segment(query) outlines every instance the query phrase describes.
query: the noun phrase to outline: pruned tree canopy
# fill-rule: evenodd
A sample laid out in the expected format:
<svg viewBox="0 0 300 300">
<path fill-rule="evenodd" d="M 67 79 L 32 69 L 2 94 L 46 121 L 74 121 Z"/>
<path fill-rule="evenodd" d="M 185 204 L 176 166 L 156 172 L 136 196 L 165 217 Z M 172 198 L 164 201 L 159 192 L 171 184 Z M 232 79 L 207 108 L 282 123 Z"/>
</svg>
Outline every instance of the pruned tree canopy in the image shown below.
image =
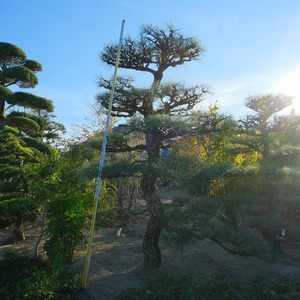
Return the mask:
<svg viewBox="0 0 300 300">
<path fill-rule="evenodd" d="M 42 71 L 42 65 L 36 61 L 34 60 L 29 60 L 27 59 L 24 64 L 24 66 L 33 71 L 36 72 Z"/>
<path fill-rule="evenodd" d="M 175 116 L 180 115 L 187 115 L 192 108 L 201 101 L 203 95 L 209 92 L 208 86 L 202 85 L 197 85 L 190 87 L 188 87 L 181 83 L 161 83 L 155 90 L 153 87 L 147 88 L 136 88 L 132 79 L 118 77 L 115 90 L 113 107 L 112 108 L 112 115 L 116 117 L 131 117 L 137 114 L 146 115 L 150 115 L 149 110 L 154 114 L 159 114 Z M 109 92 L 104 92 L 97 95 L 97 98 L 103 107 L 108 107 L 109 99 Z M 100 79 L 99 86 L 108 90 L 111 90 L 111 82 L 103 78 Z M 149 109 L 149 102 L 153 108 Z"/>
<path fill-rule="evenodd" d="M 20 65 L 21 66 L 16 66 L 4 69 L 2 73 L 4 84 L 7 87 L 13 84 L 17 84 L 20 88 L 31 88 L 35 87 L 38 83 L 38 80 L 34 72 L 28 68 Z"/>
<path fill-rule="evenodd" d="M 156 81 L 160 81 L 163 76 L 163 72 L 170 67 L 175 67 L 187 62 L 197 59 L 204 50 L 204 49 L 198 40 L 193 37 L 186 37 L 182 34 L 174 26 L 169 25 L 166 30 L 154 26 L 146 25 L 141 27 L 139 38 L 134 40 L 130 37 L 125 37 L 120 57 L 119 68 L 132 69 L 139 71 L 144 71 L 152 73 Z M 100 57 L 106 63 L 114 66 L 118 45 L 116 44 L 106 46 Z"/>
<path fill-rule="evenodd" d="M 241 122 L 246 128 L 250 128 L 265 133 L 277 131 L 294 127 L 297 123 L 292 117 L 280 112 L 289 107 L 292 103 L 293 98 L 289 96 L 278 94 L 279 95 L 270 94 L 261 95 L 251 96 L 246 99 L 246 106 L 250 109 L 256 113 L 246 116 Z"/>
<path fill-rule="evenodd" d="M 261 95 L 251 96 L 246 99 L 246 106 L 259 114 L 263 116 L 267 119 L 273 115 L 273 114 L 278 112 L 282 110 L 292 104 L 292 97 L 291 97 L 284 95 L 279 95 L 267 94 L 265 95 Z"/>
<path fill-rule="evenodd" d="M 11 67 L 22 64 L 24 63 L 26 59 L 26 55 L 23 50 L 18 47 L 15 45 L 8 43 L 4 42 L 0 42 L 0 66 L 1 64 L 4 68 L 9 67 Z"/>
<path fill-rule="evenodd" d="M 52 103 L 53 102 L 43 97 L 37 96 L 30 93 L 20 92 L 15 92 L 7 97 L 6 100 L 7 103 L 13 106 L 16 105 L 24 107 L 29 108 L 40 110 L 44 110 L 49 112 L 53 112 L 54 108 Z"/>
<path fill-rule="evenodd" d="M 14 229 L 15 240 L 24 239 L 23 222 L 29 218 L 26 212 L 27 206 L 26 202 L 21 199 L 26 199 L 33 203 L 29 196 L 28 185 L 28 177 L 25 171 L 25 166 L 37 163 L 40 158 L 45 154 L 49 154 L 49 144 L 56 135 L 58 131 L 63 131 L 64 127 L 60 124 L 56 123 L 52 121 L 53 115 L 49 114 L 54 111 L 53 102 L 45 98 L 30 93 L 10 90 L 13 85 L 23 88 L 34 88 L 38 83 L 36 72 L 42 71 L 42 66 L 37 61 L 27 59 L 23 50 L 12 44 L 0 42 L 0 150 L 1 157 L 0 162 L 0 224 L 5 218 L 7 221 L 4 226 L 10 225 L 10 222 L 15 222 Z M 5 215 L 7 212 L 15 218 L 8 218 Z M 33 216 L 37 216 L 37 211 L 32 211 Z M 15 211 L 15 207 L 18 207 L 18 212 Z"/>
<path fill-rule="evenodd" d="M 47 127 L 50 120 L 44 118 L 44 122 L 36 122 L 32 116 L 33 115 L 41 115 L 46 112 L 53 112 L 54 108 L 51 100 L 30 93 L 17 91 L 14 92 L 9 89 L 9 86 L 16 85 L 20 88 L 33 88 L 39 83 L 35 73 L 42 70 L 41 64 L 34 60 L 27 59 L 23 50 L 12 44 L 1 42 L 0 45 L 0 129 L 4 129 L 7 125 L 18 128 L 25 135 L 30 136 L 41 137 L 42 130 Z M 26 109 L 30 109 L 31 115 L 25 114 L 16 116 L 15 112 L 20 113 L 21 108 Z M 64 131 L 64 128 L 60 126 L 60 130 Z"/>
<path fill-rule="evenodd" d="M 186 62 L 197 59 L 203 51 L 203 46 L 195 38 L 189 37 L 185 37 L 173 26 L 168 26 L 165 30 L 154 26 L 141 26 L 139 37 L 135 40 L 129 37 L 125 38 L 120 57 L 119 67 L 122 68 L 148 72 L 153 75 L 153 81 L 151 86 L 147 88 L 141 88 L 136 86 L 131 78 L 127 78 L 119 77 L 116 84 L 114 103 L 112 109 L 113 116 L 120 117 L 130 117 L 139 114 L 145 117 L 158 114 L 173 115 L 186 115 L 188 111 L 201 101 L 204 94 L 208 93 L 208 87 L 201 85 L 189 87 L 177 82 L 162 83 L 163 74 L 168 68 L 178 66 Z M 101 78 L 99 86 L 105 90 L 97 96 L 97 99 L 103 107 L 108 107 L 109 95 L 111 88 L 111 81 Z M 103 61 L 110 65 L 114 65 L 117 51 L 117 44 L 106 46 L 100 56 Z"/>
</svg>

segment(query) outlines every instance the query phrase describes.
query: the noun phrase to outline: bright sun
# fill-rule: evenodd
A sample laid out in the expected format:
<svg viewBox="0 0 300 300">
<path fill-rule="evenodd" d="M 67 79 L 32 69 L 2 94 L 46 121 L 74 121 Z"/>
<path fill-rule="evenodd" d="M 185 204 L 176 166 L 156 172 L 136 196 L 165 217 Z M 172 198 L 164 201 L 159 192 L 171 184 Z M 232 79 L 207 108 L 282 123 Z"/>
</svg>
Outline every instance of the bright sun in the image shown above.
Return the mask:
<svg viewBox="0 0 300 300">
<path fill-rule="evenodd" d="M 292 106 L 296 111 L 296 112 L 300 113 L 300 67 L 297 68 L 292 70 L 286 74 L 285 75 L 280 81 L 276 89 L 280 93 L 281 93 L 285 94 L 294 98 L 293 104 Z"/>
</svg>

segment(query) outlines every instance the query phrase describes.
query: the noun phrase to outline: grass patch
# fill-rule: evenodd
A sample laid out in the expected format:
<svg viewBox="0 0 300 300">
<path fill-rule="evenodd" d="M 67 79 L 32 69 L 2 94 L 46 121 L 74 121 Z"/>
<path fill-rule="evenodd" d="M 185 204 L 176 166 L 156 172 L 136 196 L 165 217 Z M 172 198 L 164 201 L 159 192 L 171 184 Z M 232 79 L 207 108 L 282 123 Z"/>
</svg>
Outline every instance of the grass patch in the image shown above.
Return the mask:
<svg viewBox="0 0 300 300">
<path fill-rule="evenodd" d="M 270 299 L 300 299 L 300 276 L 294 277 L 278 277 L 269 279 L 263 278 L 258 278 L 252 282 L 243 282 L 213 278 L 203 278 L 187 277 L 181 272 L 169 270 L 162 270 L 152 274 L 150 282 L 146 285 L 128 290 L 120 294 L 116 299 L 119 300 L 148 300 L 152 299 L 167 300 L 172 299 L 177 300 L 191 300 L 195 299 L 208 300 L 214 299 L 223 300 L 229 300 L 241 299 L 245 300 Z"/>
</svg>

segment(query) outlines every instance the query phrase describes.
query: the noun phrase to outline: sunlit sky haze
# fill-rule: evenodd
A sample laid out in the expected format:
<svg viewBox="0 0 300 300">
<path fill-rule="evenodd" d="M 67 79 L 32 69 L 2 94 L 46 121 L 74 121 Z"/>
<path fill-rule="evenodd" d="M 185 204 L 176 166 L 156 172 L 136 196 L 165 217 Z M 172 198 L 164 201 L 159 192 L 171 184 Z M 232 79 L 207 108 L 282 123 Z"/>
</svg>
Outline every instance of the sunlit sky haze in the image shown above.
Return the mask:
<svg viewBox="0 0 300 300">
<path fill-rule="evenodd" d="M 23 49 L 29 58 L 39 61 L 43 66 L 43 72 L 38 73 L 39 85 L 29 92 L 54 100 L 56 118 L 70 129 L 72 124 L 81 124 L 89 114 L 88 103 L 92 103 L 97 92 L 97 81 L 100 76 L 110 77 L 114 71 L 100 62 L 99 53 L 107 43 L 118 42 L 122 20 L 126 20 L 124 32 L 126 36 L 136 37 L 142 24 L 150 24 L 162 26 L 173 22 L 186 35 L 197 37 L 204 44 L 205 52 L 199 61 L 188 63 L 166 72 L 164 80 L 182 81 L 187 84 L 202 83 L 211 86 L 212 94 L 206 97 L 201 107 L 205 107 L 217 100 L 224 112 L 236 116 L 241 116 L 248 112 L 244 105 L 245 99 L 250 95 L 269 93 L 280 93 L 295 96 L 295 107 L 300 113 L 300 0 L 214 0 L 210 1 L 192 0 L 181 1 L 167 0 L 144 1 L 140 0 L 53 0 L 49 1 L 31 0 L 23 1 L 17 0 L 1 2 L 1 41 L 12 43 Z M 136 72 L 135 79 L 143 85 L 151 82 L 151 78 L 140 72 Z M 119 75 L 127 72 L 119 70 Z"/>
</svg>

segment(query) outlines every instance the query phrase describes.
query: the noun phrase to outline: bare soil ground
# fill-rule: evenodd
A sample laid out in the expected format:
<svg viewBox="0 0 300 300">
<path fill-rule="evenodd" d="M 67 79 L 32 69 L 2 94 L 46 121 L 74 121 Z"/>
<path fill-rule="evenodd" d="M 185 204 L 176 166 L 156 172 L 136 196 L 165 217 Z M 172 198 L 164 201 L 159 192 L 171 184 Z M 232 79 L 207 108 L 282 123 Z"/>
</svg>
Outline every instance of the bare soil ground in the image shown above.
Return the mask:
<svg viewBox="0 0 300 300">
<path fill-rule="evenodd" d="M 143 259 L 142 252 L 142 240 L 147 224 L 148 216 L 145 214 L 137 217 L 131 227 L 127 232 L 123 231 L 121 236 L 117 235 L 118 228 L 99 228 L 96 230 L 92 248 L 92 254 L 89 275 L 89 283 L 88 288 L 79 293 L 74 299 L 114 299 L 121 291 L 147 282 L 149 278 L 149 274 L 141 267 Z M 245 257 L 232 254 L 209 239 L 203 241 L 189 246 L 184 250 L 184 258 L 182 261 L 180 251 L 169 247 L 161 242 L 162 258 L 162 263 L 163 267 L 168 267 L 172 270 L 176 269 L 180 270 L 189 275 L 197 274 L 210 277 L 215 276 L 223 278 L 251 280 L 258 276 L 274 277 L 278 275 L 300 274 L 300 245 L 296 244 L 284 246 L 283 252 L 288 255 L 283 257 L 275 263 L 269 263 L 254 257 Z M 28 237 L 26 241 L 17 243 L 12 245 L 1 245 L 1 241 L 8 237 L 10 233 L 9 229 L 0 231 L 0 258 L 4 251 L 10 249 L 18 252 L 33 253 L 34 247 L 38 234 L 36 227 L 27 227 L 27 234 Z M 83 272 L 85 257 L 85 251 L 76 252 L 74 263 L 70 267 L 79 272 Z M 165 201 L 172 198 L 174 193 L 170 190 L 167 194 L 162 195 Z M 138 204 L 145 207 L 145 203 L 141 202 Z M 41 245 L 39 254 L 43 254 Z"/>
</svg>

